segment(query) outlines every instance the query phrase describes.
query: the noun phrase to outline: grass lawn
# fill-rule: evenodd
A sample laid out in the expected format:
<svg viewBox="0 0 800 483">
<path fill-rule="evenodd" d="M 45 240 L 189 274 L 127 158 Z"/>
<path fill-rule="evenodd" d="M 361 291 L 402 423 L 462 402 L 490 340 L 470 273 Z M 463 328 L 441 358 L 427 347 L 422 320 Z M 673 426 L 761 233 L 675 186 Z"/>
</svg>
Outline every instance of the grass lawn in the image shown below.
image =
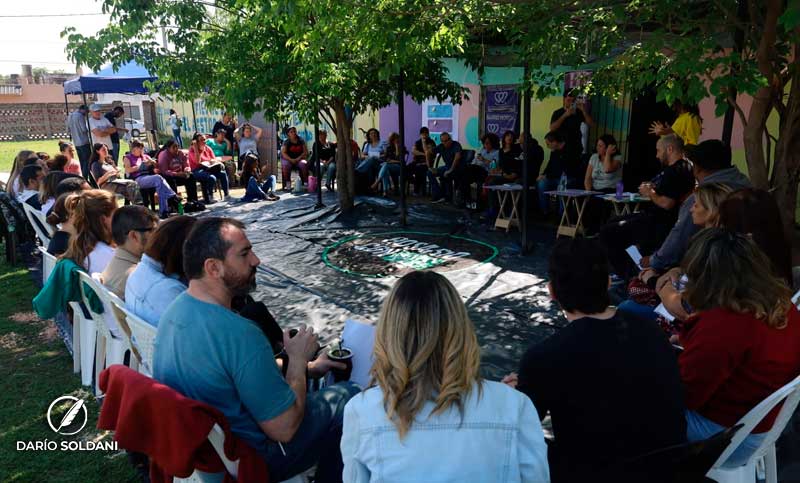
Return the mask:
<svg viewBox="0 0 800 483">
<path fill-rule="evenodd" d="M 17 441 L 55 441 L 60 445 L 60 441 L 111 441 L 111 434 L 95 429 L 99 408 L 98 403 L 88 390 L 80 385 L 80 376 L 72 373 L 72 359 L 58 335 L 52 321 L 41 321 L 31 310 L 31 300 L 37 291 L 26 268 L 21 266 L 11 266 L 0 260 L 0 482 L 134 482 L 139 481 L 124 452 L 102 451 L 16 451 Z M 47 409 L 51 402 L 62 395 L 72 395 L 85 400 L 88 413 L 88 421 L 84 429 L 75 436 L 61 436 L 51 431 L 46 419 Z"/>
<path fill-rule="evenodd" d="M 0 172 L 10 172 L 12 168 L 14 159 L 19 151 L 26 149 L 38 152 L 46 152 L 52 156 L 58 153 L 58 139 L 51 139 L 49 140 L 25 141 L 8 141 L 0 142 Z M 122 153 L 128 151 L 128 143 L 121 139 L 121 149 Z"/>
</svg>

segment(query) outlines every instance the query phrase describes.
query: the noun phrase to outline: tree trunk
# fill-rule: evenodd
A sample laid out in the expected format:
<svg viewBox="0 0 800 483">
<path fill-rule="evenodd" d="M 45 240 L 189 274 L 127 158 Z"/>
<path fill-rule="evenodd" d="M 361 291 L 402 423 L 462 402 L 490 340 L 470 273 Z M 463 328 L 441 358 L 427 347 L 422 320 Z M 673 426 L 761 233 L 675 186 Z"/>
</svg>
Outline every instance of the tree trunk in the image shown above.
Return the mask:
<svg viewBox="0 0 800 483">
<path fill-rule="evenodd" d="M 774 58 L 777 32 L 777 22 L 781 12 L 782 4 L 781 0 L 767 0 L 762 33 L 756 55 L 756 60 L 759 71 L 767 80 L 767 86 L 761 88 L 755 93 L 743 135 L 745 152 L 750 179 L 754 187 L 764 189 L 769 189 L 769 176 L 764 148 L 765 126 L 770 113 L 774 106 L 773 102 L 775 85 L 774 80 L 775 74 L 772 63 Z"/>
<path fill-rule="evenodd" d="M 336 152 L 337 180 L 340 205 L 342 212 L 350 212 L 354 208 L 355 180 L 353 157 L 350 140 L 351 139 L 352 123 L 345 111 L 345 107 L 343 102 L 337 100 L 332 102 L 336 123 L 337 150 Z"/>
<path fill-rule="evenodd" d="M 776 145 L 774 171 L 775 188 L 774 195 L 781 210 L 787 236 L 791 238 L 794 227 L 798 190 L 798 183 L 800 183 L 800 69 L 795 69 L 792 75 L 790 91 L 785 110 L 781 118 L 778 139 Z"/>
</svg>

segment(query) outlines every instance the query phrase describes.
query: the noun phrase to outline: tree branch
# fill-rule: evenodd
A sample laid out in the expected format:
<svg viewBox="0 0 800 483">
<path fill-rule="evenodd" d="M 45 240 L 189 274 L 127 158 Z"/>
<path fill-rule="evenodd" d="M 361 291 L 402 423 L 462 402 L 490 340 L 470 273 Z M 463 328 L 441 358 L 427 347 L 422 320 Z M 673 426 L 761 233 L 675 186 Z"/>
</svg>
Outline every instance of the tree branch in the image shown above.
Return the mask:
<svg viewBox="0 0 800 483">
<path fill-rule="evenodd" d="M 744 112 L 737 102 L 735 98 L 729 96 L 727 101 L 730 106 L 733 107 L 736 112 L 740 118 L 741 123 L 742 121 L 743 128 L 747 126 L 747 118 Z"/>
</svg>

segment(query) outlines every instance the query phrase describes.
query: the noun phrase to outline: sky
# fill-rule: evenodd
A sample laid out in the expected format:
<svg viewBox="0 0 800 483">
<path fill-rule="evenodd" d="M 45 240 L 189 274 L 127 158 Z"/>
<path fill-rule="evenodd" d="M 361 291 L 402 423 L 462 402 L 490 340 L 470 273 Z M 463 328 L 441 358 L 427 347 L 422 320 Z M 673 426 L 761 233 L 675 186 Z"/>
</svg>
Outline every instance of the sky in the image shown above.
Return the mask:
<svg viewBox="0 0 800 483">
<path fill-rule="evenodd" d="M 14 73 L 21 73 L 21 64 L 30 64 L 34 67 L 45 67 L 51 70 L 62 69 L 68 72 L 75 72 L 75 63 L 70 63 L 65 52 L 66 40 L 60 38 L 61 31 L 68 26 L 74 26 L 79 33 L 86 35 L 94 34 L 108 22 L 108 16 L 100 13 L 102 4 L 100 0 L 45 0 L 25 1 L 3 1 L 3 7 L 0 11 L 0 74 L 6 75 Z M 100 14 L 90 16 L 63 16 L 68 14 Z M 35 17 L 42 15 L 59 15 L 51 17 Z"/>
</svg>

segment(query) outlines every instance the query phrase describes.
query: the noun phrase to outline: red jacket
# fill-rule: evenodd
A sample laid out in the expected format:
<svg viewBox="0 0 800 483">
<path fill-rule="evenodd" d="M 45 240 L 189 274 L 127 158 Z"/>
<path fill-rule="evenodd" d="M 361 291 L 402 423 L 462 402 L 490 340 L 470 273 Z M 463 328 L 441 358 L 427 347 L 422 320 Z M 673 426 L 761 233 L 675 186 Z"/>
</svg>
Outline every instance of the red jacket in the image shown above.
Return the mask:
<svg viewBox="0 0 800 483">
<path fill-rule="evenodd" d="M 225 467 L 207 437 L 214 424 L 218 424 L 225 433 L 225 453 L 232 462 L 239 459 L 238 482 L 268 482 L 267 464 L 255 451 L 233 435 L 223 414 L 209 405 L 186 398 L 174 390 L 122 365 L 113 365 L 100 373 L 99 386 L 105 393 L 97 428 L 115 431 L 114 438 L 123 449 L 148 454 L 151 463 L 150 474 L 152 483 L 171 482 L 174 476 L 185 478 L 190 476 L 195 469 L 212 473 L 225 472 Z M 238 481 L 226 474 L 225 482 Z"/>
<path fill-rule="evenodd" d="M 735 425 L 740 418 L 775 391 L 795 378 L 800 372 L 800 313 L 793 307 L 789 310 L 787 326 L 782 329 L 769 328 L 765 322 L 747 314 L 740 314 L 722 309 L 715 309 L 702 312 L 692 317 L 686 322 L 680 337 L 684 350 L 678 359 L 685 391 L 686 407 L 719 424 L 728 427 Z M 778 405 L 754 429 L 755 434 L 770 430 L 779 409 Z"/>
</svg>

